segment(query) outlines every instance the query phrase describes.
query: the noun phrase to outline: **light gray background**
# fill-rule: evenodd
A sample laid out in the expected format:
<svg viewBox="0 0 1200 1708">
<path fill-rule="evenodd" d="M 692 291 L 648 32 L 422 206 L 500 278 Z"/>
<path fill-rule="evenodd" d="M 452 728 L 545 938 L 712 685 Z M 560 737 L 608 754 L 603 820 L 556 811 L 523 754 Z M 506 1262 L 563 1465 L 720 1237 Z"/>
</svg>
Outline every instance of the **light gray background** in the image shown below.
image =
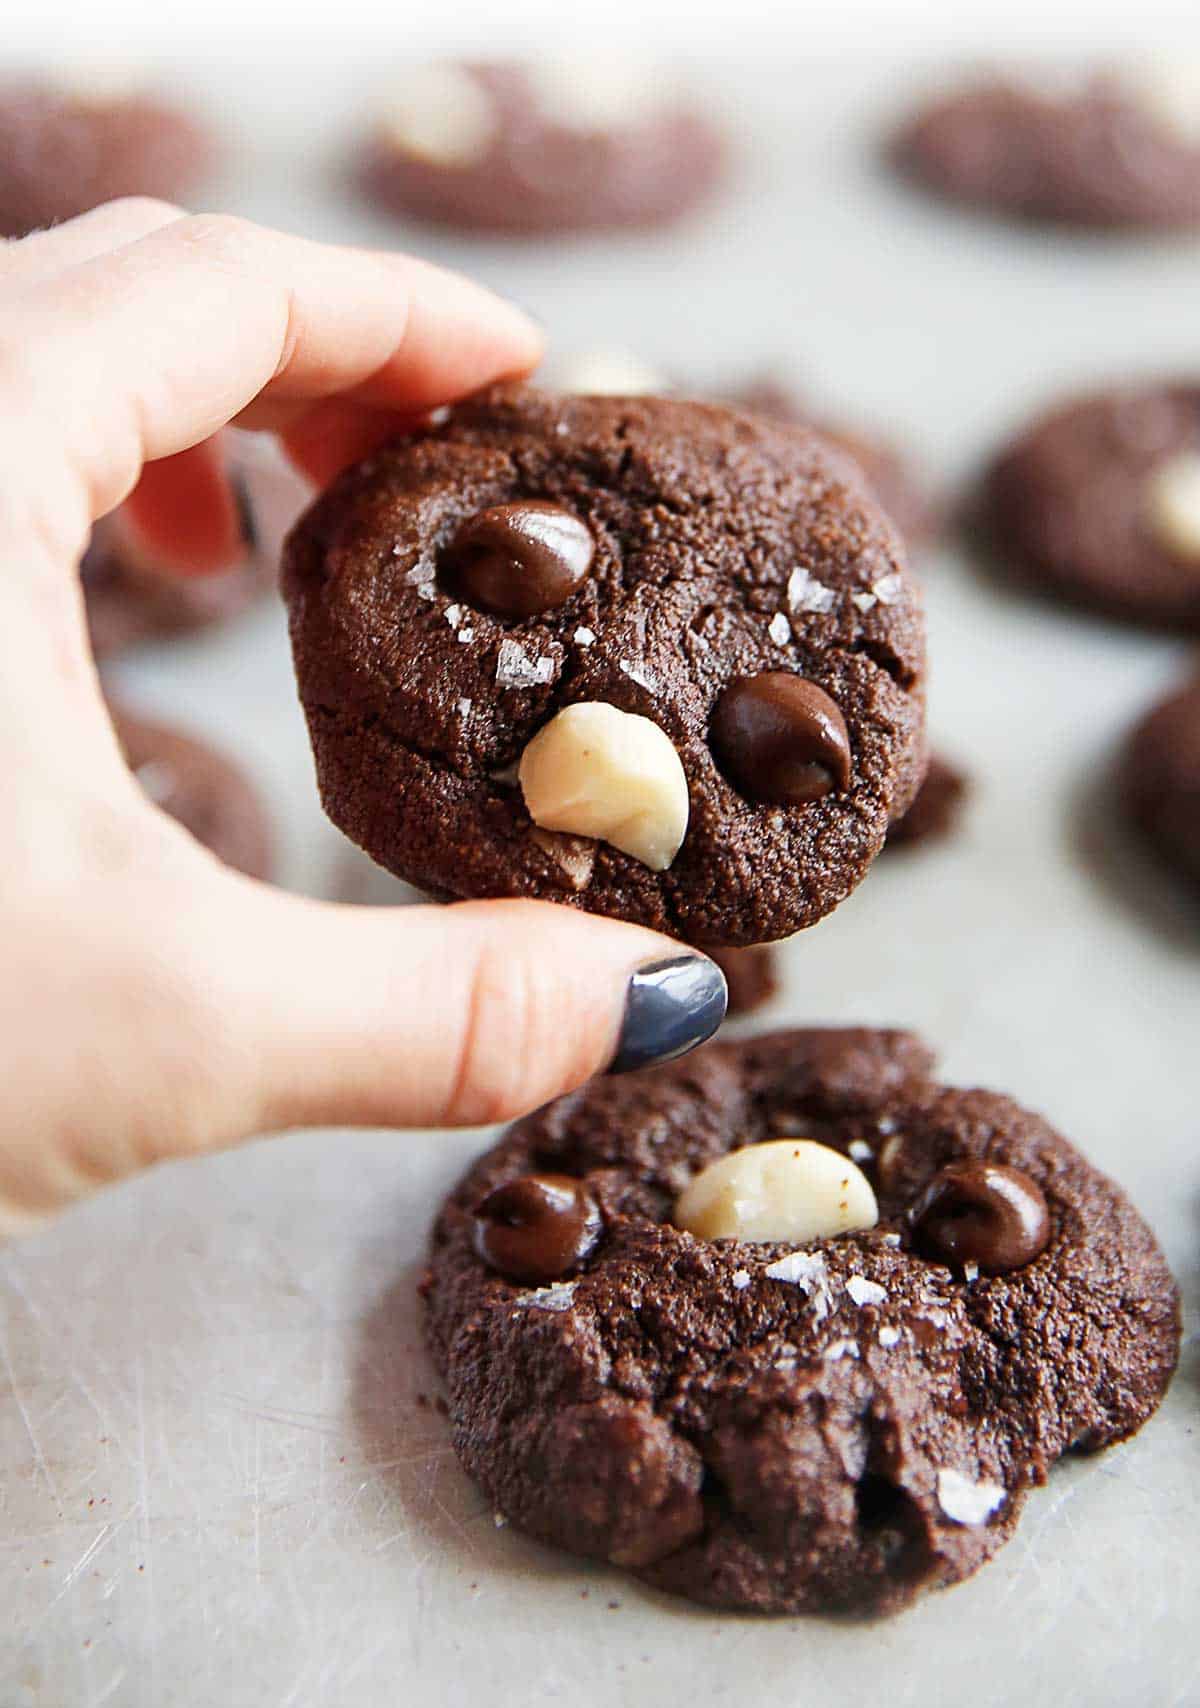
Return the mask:
<svg viewBox="0 0 1200 1708">
<path fill-rule="evenodd" d="M 1002 1088 L 1045 1112 L 1128 1187 L 1159 1233 L 1189 1299 L 1191 1340 L 1167 1405 L 1135 1443 L 1061 1471 L 1030 1502 L 1019 1537 L 972 1582 L 884 1625 L 766 1622 L 702 1614 L 502 1531 L 454 1464 L 420 1339 L 411 1286 L 434 1204 L 485 1135 L 308 1134 L 166 1169 L 81 1208 L 0 1256 L 0 1701 L 3 1708 L 455 1704 L 634 1708 L 665 1701 L 946 1705 L 1200 1703 L 1200 1376 L 1195 1338 L 1200 1244 L 1200 918 L 1109 822 L 1102 781 L 1121 732 L 1180 673 L 1186 649 L 1030 603 L 979 580 L 965 555 L 950 547 L 928 561 L 935 736 L 977 774 L 966 830 L 947 846 L 884 862 L 833 918 L 787 947 L 787 987 L 770 1021 L 889 1021 L 917 1025 L 942 1049 L 948 1079 Z M 741 185 L 712 216 L 664 238 L 505 250 L 399 232 L 399 238 L 471 269 L 541 313 L 556 347 L 622 344 L 701 384 L 782 362 L 829 406 L 895 425 L 950 491 L 1031 404 L 1077 382 L 1200 365 L 1198 246 L 1055 238 L 990 226 L 902 193 L 876 172 L 870 143 L 925 74 L 879 58 L 870 65 L 709 69 L 744 143 Z M 129 697 L 209 731 L 242 754 L 271 798 L 284 835 L 287 881 L 323 893 L 364 881 L 364 868 L 320 816 L 278 608 L 265 608 L 232 632 L 145 655 L 118 672 Z M 343 198 L 330 164 L 383 75 L 232 55 L 189 76 L 244 131 L 237 172 L 212 200 L 315 235 L 382 243 L 398 235 Z"/>
</svg>

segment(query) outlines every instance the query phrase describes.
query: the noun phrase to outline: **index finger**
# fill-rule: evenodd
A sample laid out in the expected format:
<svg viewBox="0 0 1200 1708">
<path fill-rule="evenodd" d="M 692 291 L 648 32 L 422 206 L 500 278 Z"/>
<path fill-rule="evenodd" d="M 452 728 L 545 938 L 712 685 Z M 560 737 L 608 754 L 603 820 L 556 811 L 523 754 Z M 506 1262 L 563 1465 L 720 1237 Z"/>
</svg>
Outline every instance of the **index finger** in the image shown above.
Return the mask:
<svg viewBox="0 0 1200 1708">
<path fill-rule="evenodd" d="M 461 276 L 409 257 L 329 246 L 271 231 L 228 216 L 188 216 L 29 289 L 6 290 L 0 371 L 22 375 L 25 395 L 16 401 L 30 458 L 61 452 L 60 467 L 84 484 L 92 517 L 104 513 L 128 494 L 144 462 L 176 453 L 201 441 L 257 403 L 268 409 L 342 396 L 409 415 L 455 399 L 492 380 L 529 371 L 541 354 L 540 334 L 522 311 Z"/>
</svg>

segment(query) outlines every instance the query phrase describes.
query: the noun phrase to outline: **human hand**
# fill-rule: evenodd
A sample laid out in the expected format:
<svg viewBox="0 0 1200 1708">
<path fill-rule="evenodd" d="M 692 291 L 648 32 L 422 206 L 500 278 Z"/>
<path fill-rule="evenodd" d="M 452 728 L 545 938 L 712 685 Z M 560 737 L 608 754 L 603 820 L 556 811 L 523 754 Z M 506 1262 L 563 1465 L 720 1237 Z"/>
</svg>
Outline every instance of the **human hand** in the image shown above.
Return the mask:
<svg viewBox="0 0 1200 1708">
<path fill-rule="evenodd" d="M 318 482 L 431 408 L 537 362 L 540 339 L 522 314 L 463 279 L 409 258 L 319 246 L 220 216 L 186 216 L 166 204 L 136 200 L 111 204 L 68 224 L 0 248 L 0 760 L 8 791 L 0 829 L 0 1022 L 10 1065 L 0 1085 L 0 1228 L 12 1228 L 142 1166 L 295 1125 L 457 1125 L 512 1118 L 601 1071 L 677 1053 L 712 1033 L 724 1010 L 724 981 L 711 962 L 651 933 L 544 903 L 500 902 L 368 911 L 313 902 L 259 885 L 222 867 L 145 798 L 121 760 L 88 650 L 77 572 L 91 522 L 124 500 L 135 527 L 179 573 L 217 569 L 237 550 L 237 518 L 214 437 L 226 423 L 278 431 L 292 457 Z"/>
</svg>

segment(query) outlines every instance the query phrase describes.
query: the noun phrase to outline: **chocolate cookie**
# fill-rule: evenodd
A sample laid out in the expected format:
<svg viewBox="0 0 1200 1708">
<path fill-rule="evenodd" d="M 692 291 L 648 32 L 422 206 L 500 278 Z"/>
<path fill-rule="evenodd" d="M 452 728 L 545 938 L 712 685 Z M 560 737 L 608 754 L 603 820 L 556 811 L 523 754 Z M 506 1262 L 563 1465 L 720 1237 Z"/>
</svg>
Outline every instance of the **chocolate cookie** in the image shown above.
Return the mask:
<svg viewBox="0 0 1200 1708">
<path fill-rule="evenodd" d="M 1189 883 L 1200 885 L 1200 675 L 1147 714 L 1132 732 L 1121 765 L 1121 787 L 1126 809 L 1134 824 L 1164 859 Z"/>
<path fill-rule="evenodd" d="M 1126 387 L 1070 400 L 1035 419 L 999 455 L 986 475 L 984 491 L 985 524 L 1009 567 L 1032 584 L 1121 619 L 1200 631 L 1200 383 L 1182 381 Z"/>
<path fill-rule="evenodd" d="M 1044 1121 L 1003 1096 L 936 1084 L 928 1050 L 904 1032 L 817 1029 L 707 1046 L 685 1061 L 619 1081 L 601 1080 L 519 1122 L 468 1172 L 437 1218 L 424 1291 L 431 1351 L 447 1382 L 456 1453 L 501 1515 L 540 1539 L 629 1568 L 653 1584 L 710 1605 L 764 1612 L 896 1612 L 921 1592 L 966 1578 L 1011 1536 L 1026 1495 L 1067 1451 L 1095 1451 L 1136 1431 L 1158 1406 L 1176 1362 L 1180 1333 L 1179 1295 L 1152 1235 L 1123 1194 Z"/>
<path fill-rule="evenodd" d="M 175 199 L 186 196 L 212 166 L 214 147 L 206 129 L 179 108 L 135 88 L 116 85 L 100 71 L 94 82 L 38 79 L 8 80 L 0 84 L 0 234 L 15 237 L 75 216 L 113 198 L 135 194 Z"/>
<path fill-rule="evenodd" d="M 675 220 L 711 194 L 723 173 L 726 149 L 720 132 L 698 105 L 655 68 L 601 59 L 516 63 L 444 63 L 413 67 L 393 96 L 371 144 L 362 172 L 369 192 L 387 208 L 460 229 L 515 235 L 558 234 L 593 228 L 649 227 Z"/>
<path fill-rule="evenodd" d="M 891 145 L 892 160 L 907 176 L 944 197 L 1010 216 L 1100 228 L 1186 228 L 1200 224 L 1200 110 L 1194 80 L 1182 66 L 1101 73 L 1052 86 L 987 77 L 936 99 L 907 123 Z"/>
<path fill-rule="evenodd" d="M 951 834 L 957 825 L 968 790 L 968 781 L 965 774 L 942 756 L 935 753 L 931 756 L 925 778 L 910 806 L 889 828 L 885 847 L 889 849 L 939 840 Z"/>
<path fill-rule="evenodd" d="M 569 398 L 504 385 L 458 407 L 444 425 L 390 446 L 343 475 L 292 531 L 283 566 L 298 680 L 328 815 L 380 863 L 418 887 L 444 896 L 536 896 L 631 920 L 698 944 L 751 945 L 785 936 L 825 915 L 858 883 L 922 777 L 924 636 L 921 610 L 898 539 L 846 464 L 813 435 L 704 405 L 651 399 Z"/>
<path fill-rule="evenodd" d="M 272 836 L 265 808 L 254 786 L 238 767 L 207 744 L 170 727 L 142 719 L 122 709 L 109 706 L 114 726 L 127 762 L 150 799 L 186 829 L 224 863 L 254 878 L 269 880 L 273 870 Z"/>
<path fill-rule="evenodd" d="M 927 546 L 936 537 L 941 519 L 938 506 L 908 457 L 884 437 L 828 419 L 822 412 L 809 410 L 790 390 L 770 379 L 756 381 L 725 397 L 732 406 L 775 419 L 807 425 L 855 462 L 871 491 L 912 550 Z"/>
</svg>

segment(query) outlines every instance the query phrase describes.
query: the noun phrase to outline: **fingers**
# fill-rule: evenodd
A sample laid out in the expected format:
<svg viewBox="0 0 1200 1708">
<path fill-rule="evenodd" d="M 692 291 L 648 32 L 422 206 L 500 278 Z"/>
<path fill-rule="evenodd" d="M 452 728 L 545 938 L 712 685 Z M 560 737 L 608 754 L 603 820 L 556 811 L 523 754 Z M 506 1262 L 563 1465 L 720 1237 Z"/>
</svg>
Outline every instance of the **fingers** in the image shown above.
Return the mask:
<svg viewBox="0 0 1200 1708">
<path fill-rule="evenodd" d="M 0 287 L 42 280 L 136 240 L 184 216 L 184 211 L 175 205 L 147 197 L 129 197 L 107 203 L 69 221 L 0 246 Z"/>
<path fill-rule="evenodd" d="M 223 438 L 219 435 L 175 455 L 147 464 L 123 508 L 124 521 L 132 528 L 143 551 L 153 566 L 186 574 L 200 574 L 228 567 L 245 557 L 248 546 L 235 492 L 230 483 Z"/>
<path fill-rule="evenodd" d="M 244 1063 L 253 1080 L 254 1125 L 266 1129 L 303 1125 L 468 1125 L 513 1118 L 580 1084 L 614 1062 L 625 1068 L 680 1053 L 711 1035 L 725 1013 L 725 982 L 715 963 L 653 933 L 542 902 L 494 902 L 384 910 L 325 906 L 240 883 L 221 930 L 222 1008 L 239 1019 Z"/>
<path fill-rule="evenodd" d="M 540 335 L 520 311 L 459 276 L 408 258 L 329 247 L 265 230 L 222 215 L 183 218 L 37 285 L 5 287 L 4 368 L 23 376 L 22 394 L 7 405 L 29 412 L 38 429 L 30 435 L 39 459 L 56 446 L 86 491 L 93 516 L 114 507 L 131 489 L 144 462 L 186 450 L 237 417 L 249 426 L 278 421 L 279 405 L 305 405 L 343 393 L 374 407 L 414 412 L 451 400 L 497 377 L 526 371 L 540 356 Z"/>
</svg>

